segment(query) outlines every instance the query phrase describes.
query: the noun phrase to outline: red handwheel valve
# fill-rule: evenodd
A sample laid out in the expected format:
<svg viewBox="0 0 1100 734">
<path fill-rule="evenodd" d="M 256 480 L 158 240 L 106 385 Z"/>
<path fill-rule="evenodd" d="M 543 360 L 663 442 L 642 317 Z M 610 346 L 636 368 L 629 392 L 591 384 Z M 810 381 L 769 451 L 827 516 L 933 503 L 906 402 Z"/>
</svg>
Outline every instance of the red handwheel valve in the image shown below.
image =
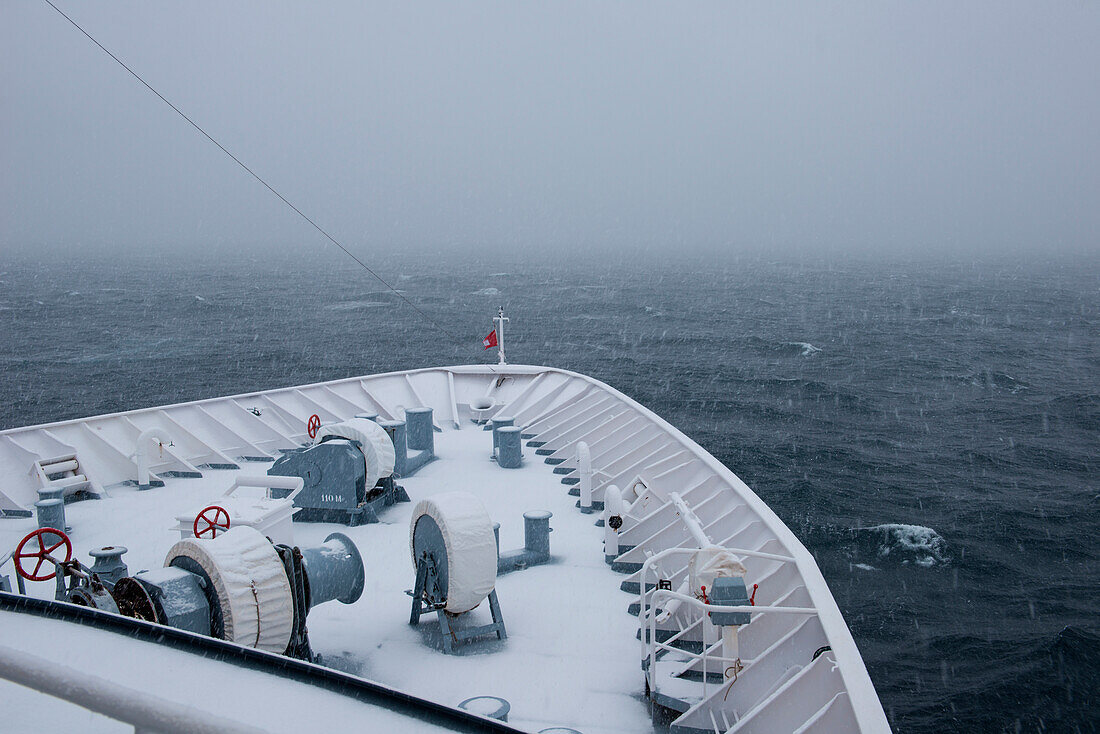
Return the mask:
<svg viewBox="0 0 1100 734">
<path fill-rule="evenodd" d="M 70 561 L 72 557 L 72 545 L 66 534 L 60 530 L 48 527 L 35 530 L 22 539 L 16 548 L 13 556 L 17 573 L 25 579 L 32 581 L 43 581 L 55 578 L 57 571 L 57 565 Z M 37 562 L 32 572 L 27 572 L 22 563 L 23 559 L 36 558 Z M 65 558 L 59 561 L 50 554 L 62 546 L 65 548 Z M 39 575 L 42 565 L 47 561 L 51 562 L 54 566 L 51 572 L 43 575 Z M 38 549 L 33 551 L 24 551 L 25 546 L 33 539 L 37 539 Z"/>
<path fill-rule="evenodd" d="M 196 538 L 202 538 L 209 534 L 212 539 L 220 532 L 224 532 L 230 528 L 230 519 L 228 511 L 219 506 L 212 505 L 199 512 L 193 523 L 193 531 Z"/>
<path fill-rule="evenodd" d="M 758 588 L 758 584 L 753 583 L 753 589 L 752 593 L 750 597 L 750 605 L 755 605 L 755 594 Z"/>
<path fill-rule="evenodd" d="M 310 439 L 314 439 L 321 425 L 321 421 L 318 414 L 312 414 L 307 421 L 307 431 Z"/>
</svg>

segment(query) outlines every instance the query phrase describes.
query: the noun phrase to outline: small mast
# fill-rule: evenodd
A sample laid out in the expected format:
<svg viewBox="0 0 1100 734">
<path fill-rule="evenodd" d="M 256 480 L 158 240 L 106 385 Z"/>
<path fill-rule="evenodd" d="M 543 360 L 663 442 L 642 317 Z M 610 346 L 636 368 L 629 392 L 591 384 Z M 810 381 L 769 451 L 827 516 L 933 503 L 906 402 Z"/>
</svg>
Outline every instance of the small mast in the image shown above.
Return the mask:
<svg viewBox="0 0 1100 734">
<path fill-rule="evenodd" d="M 496 329 L 499 362 L 498 363 L 502 365 L 506 364 L 504 344 L 504 325 L 509 319 L 504 316 L 503 308 L 501 305 L 497 316 L 493 319 Z"/>
</svg>

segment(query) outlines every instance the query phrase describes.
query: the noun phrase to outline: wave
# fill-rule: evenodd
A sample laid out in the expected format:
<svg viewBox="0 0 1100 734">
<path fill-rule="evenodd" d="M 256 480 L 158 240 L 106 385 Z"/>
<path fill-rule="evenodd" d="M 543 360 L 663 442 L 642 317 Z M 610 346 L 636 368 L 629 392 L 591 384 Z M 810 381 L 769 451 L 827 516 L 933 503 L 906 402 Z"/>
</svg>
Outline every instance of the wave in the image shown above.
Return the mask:
<svg viewBox="0 0 1100 734">
<path fill-rule="evenodd" d="M 500 291 L 496 288 L 492 287 L 487 287 L 474 292 L 473 295 L 488 296 L 495 296 L 500 295 Z"/>
<path fill-rule="evenodd" d="M 787 342 L 786 345 L 798 347 L 801 351 L 799 356 L 810 356 L 823 350 L 807 342 Z"/>
<path fill-rule="evenodd" d="M 775 342 L 757 337 L 749 337 L 747 341 L 749 346 L 763 353 L 777 354 L 783 356 L 796 356 L 809 357 L 824 350 L 808 342 L 794 341 Z"/>
<path fill-rule="evenodd" d="M 386 307 L 389 303 L 376 301 L 348 301 L 323 306 L 324 309 L 330 311 L 351 311 L 371 308 Z"/>
<path fill-rule="evenodd" d="M 913 563 L 918 566 L 930 567 L 951 561 L 947 551 L 947 545 L 943 538 L 934 530 L 924 526 L 904 524 L 883 524 L 867 528 L 857 529 L 857 534 L 869 534 L 878 541 L 877 554 L 880 559 L 890 558 L 904 564 Z"/>
</svg>

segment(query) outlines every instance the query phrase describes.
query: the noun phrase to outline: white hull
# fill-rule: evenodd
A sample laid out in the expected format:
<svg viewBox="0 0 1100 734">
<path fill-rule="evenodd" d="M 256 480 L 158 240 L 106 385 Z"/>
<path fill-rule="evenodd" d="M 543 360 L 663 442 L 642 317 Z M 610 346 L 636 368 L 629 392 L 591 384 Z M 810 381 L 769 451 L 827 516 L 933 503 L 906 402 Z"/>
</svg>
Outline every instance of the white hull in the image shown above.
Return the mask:
<svg viewBox="0 0 1100 734">
<path fill-rule="evenodd" d="M 563 724 L 584 732 L 647 731 L 651 723 L 641 697 L 648 683 L 655 700 L 677 710 L 674 727 L 689 731 L 781 732 L 890 731 L 856 645 L 811 554 L 744 482 L 675 427 L 612 388 L 583 375 L 541 367 L 482 365 L 408 371 L 228 397 L 0 432 L 0 511 L 30 508 L 45 480 L 41 463 L 61 459 L 78 464 L 66 476 L 108 496 L 104 501 L 68 504 L 74 546 L 81 558 L 98 545 L 126 544 L 130 569 L 157 567 L 177 535 L 168 531 L 176 518 L 220 495 L 239 473 L 261 474 L 280 451 L 305 444 L 307 419 L 315 413 L 326 423 L 368 412 L 401 419 L 405 408 L 433 407 L 439 460 L 401 482 L 413 500 L 455 488 L 478 494 L 501 526 L 501 548 L 522 544 L 520 515 L 527 510 L 552 510 L 554 564 L 502 577 L 497 586 L 508 623 L 509 640 L 488 645 L 484 654 L 445 656 L 425 645 L 425 631 L 408 627 L 408 589 L 413 583 L 407 543 L 408 504 L 388 509 L 380 524 L 345 530 L 359 546 L 366 565 L 366 592 L 356 604 L 318 607 L 309 618 L 314 647 L 341 668 L 452 706 L 472 695 L 500 695 L 512 702 L 512 724 L 531 730 Z M 614 588 L 641 589 L 640 565 L 656 553 L 699 546 L 699 529 L 684 521 L 671 493 L 695 514 L 706 538 L 740 555 L 749 587 L 758 583 L 755 606 L 797 609 L 756 612 L 740 633 L 741 670 L 734 683 L 708 620 L 691 603 L 654 628 L 692 644 L 670 652 L 638 642 L 639 620 L 626 611 L 640 597 Z M 561 480 L 575 480 L 577 443 L 582 440 L 592 449 L 592 500 L 601 504 L 610 485 L 626 488 L 640 478 L 646 486 L 617 534 L 622 548 L 613 572 L 604 561 L 604 529 L 592 525 L 598 515 L 580 515 Z M 504 471 L 488 460 L 491 439 L 472 420 L 510 414 L 531 440 L 522 470 Z M 167 434 L 172 442 L 150 456 L 150 469 L 166 486 L 137 492 L 137 437 L 153 427 Z M 645 581 L 668 579 L 675 590 L 686 575 L 687 556 L 671 553 Z M 0 547 L 6 550 L 35 525 L 33 518 L 0 520 Z M 333 525 L 294 524 L 298 540 L 322 539 Z M 31 583 L 31 594 L 49 597 L 54 586 Z M 471 407 L 488 396 L 495 406 L 478 412 Z M 654 661 L 646 674 L 639 665 L 643 657 Z"/>
</svg>

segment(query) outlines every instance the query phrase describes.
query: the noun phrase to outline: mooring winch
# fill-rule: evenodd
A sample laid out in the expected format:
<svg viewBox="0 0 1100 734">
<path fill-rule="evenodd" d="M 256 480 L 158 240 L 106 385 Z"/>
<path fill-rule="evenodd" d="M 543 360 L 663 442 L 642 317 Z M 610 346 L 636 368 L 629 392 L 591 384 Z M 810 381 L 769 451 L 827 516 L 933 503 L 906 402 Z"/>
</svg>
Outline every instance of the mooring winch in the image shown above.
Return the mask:
<svg viewBox="0 0 1100 734">
<path fill-rule="evenodd" d="M 241 525 L 211 538 L 187 538 L 176 543 L 167 555 L 164 567 L 130 575 L 120 557 L 126 550 L 120 546 L 91 552 L 97 561 L 90 569 L 72 557 L 72 544 L 63 532 L 49 527 L 36 530 L 23 539 L 14 552 L 16 570 L 25 580 L 42 581 L 57 578 L 56 599 L 235 642 L 242 645 L 313 661 L 305 620 L 310 608 L 334 599 L 346 604 L 354 603 L 362 594 L 365 579 L 362 558 L 352 541 L 343 534 L 333 533 L 318 547 L 302 549 L 272 542 L 252 527 Z"/>
<path fill-rule="evenodd" d="M 317 444 L 283 454 L 268 471 L 269 475 L 300 477 L 306 486 L 295 496 L 294 506 L 300 508 L 293 518 L 298 521 L 340 522 L 350 526 L 378 522 L 378 513 L 386 506 L 409 499 L 404 489 L 395 483 L 395 443 L 384 426 L 366 418 L 354 418 L 343 422 L 321 426 L 316 431 Z M 272 497 L 286 496 L 273 492 Z"/>
<path fill-rule="evenodd" d="M 410 624 L 417 625 L 422 614 L 436 612 L 440 623 L 445 653 L 453 653 L 453 643 L 493 633 L 502 641 L 507 636 L 495 589 L 497 573 L 497 549 L 493 524 L 480 500 L 466 492 L 450 492 L 436 495 L 418 503 L 414 510 L 410 528 L 410 546 L 416 573 L 414 588 L 406 593 L 413 597 Z M 492 622 L 486 625 L 471 627 L 458 623 L 460 617 L 478 606 L 488 598 Z"/>
</svg>

